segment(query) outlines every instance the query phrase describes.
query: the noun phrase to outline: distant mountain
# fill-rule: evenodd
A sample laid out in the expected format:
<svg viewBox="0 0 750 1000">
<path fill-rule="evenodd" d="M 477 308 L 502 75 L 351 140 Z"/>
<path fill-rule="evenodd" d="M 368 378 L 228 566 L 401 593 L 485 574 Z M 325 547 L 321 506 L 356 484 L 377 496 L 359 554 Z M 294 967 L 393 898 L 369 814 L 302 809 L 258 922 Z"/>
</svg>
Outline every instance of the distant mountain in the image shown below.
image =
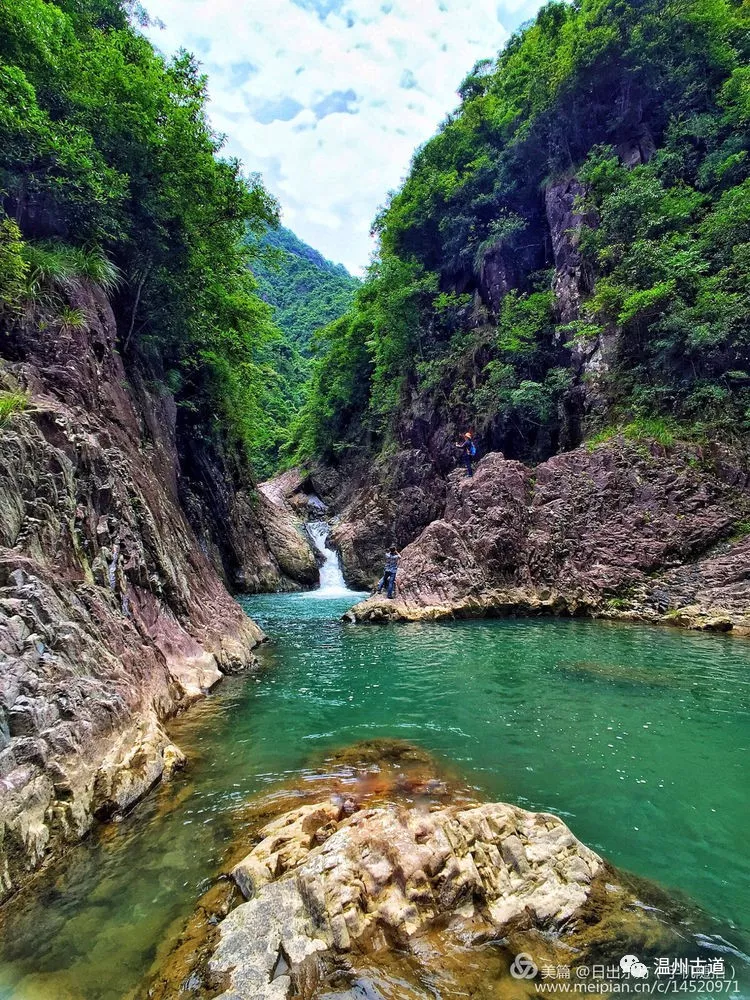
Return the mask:
<svg viewBox="0 0 750 1000">
<path fill-rule="evenodd" d="M 294 344 L 304 353 L 308 353 L 313 333 L 341 316 L 350 308 L 359 280 L 350 275 L 343 265 L 330 262 L 285 227 L 269 230 L 257 243 L 264 252 L 251 266 L 258 283 L 260 296 L 274 307 L 274 320 Z"/>
</svg>

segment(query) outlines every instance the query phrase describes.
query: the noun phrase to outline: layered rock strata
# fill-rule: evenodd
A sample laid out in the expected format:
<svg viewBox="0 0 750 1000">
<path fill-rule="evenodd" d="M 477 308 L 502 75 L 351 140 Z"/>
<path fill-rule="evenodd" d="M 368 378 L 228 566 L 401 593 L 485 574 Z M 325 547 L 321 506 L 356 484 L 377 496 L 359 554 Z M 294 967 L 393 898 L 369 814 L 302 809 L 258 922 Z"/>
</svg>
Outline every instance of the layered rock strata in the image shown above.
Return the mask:
<svg viewBox="0 0 750 1000">
<path fill-rule="evenodd" d="M 471 479 L 458 470 L 449 476 L 445 509 L 402 554 L 396 601 L 373 598 L 353 608 L 350 616 L 361 621 L 523 613 L 621 615 L 712 628 L 750 629 L 750 574 L 747 569 L 748 472 L 743 459 L 726 449 L 709 453 L 687 444 L 668 447 L 616 438 L 608 443 L 559 455 L 533 468 L 494 453 L 483 458 Z"/>
<path fill-rule="evenodd" d="M 351 813 L 336 799 L 296 807 L 262 828 L 258 845 L 232 870 L 230 883 L 217 883 L 200 902 L 196 918 L 212 924 L 208 935 L 192 920 L 181 938 L 170 969 L 185 979 L 163 979 L 143 996 L 166 997 L 170 992 L 226 1000 L 284 1000 L 292 996 L 342 998 L 354 995 L 421 998 L 428 983 L 440 994 L 497 998 L 513 982 L 508 969 L 517 953 L 531 954 L 539 970 L 544 964 L 563 964 L 571 970 L 593 962 L 617 964 L 624 951 L 682 953 L 690 949 L 689 935 L 675 933 L 665 912 L 643 904 L 631 888 L 598 855 L 580 843 L 559 818 L 501 803 L 422 807 L 393 802 Z M 185 963 L 186 950 L 197 947 L 197 964 Z M 243 895 L 233 894 L 232 882 Z"/>
<path fill-rule="evenodd" d="M 279 819 L 262 830 L 264 839 L 231 873 L 248 902 L 231 911 L 220 926 L 219 942 L 209 962 L 210 974 L 227 978 L 224 1000 L 248 996 L 254 987 L 258 997 L 286 999 L 300 982 L 323 985 L 342 955 L 349 956 L 356 968 L 358 954 L 386 952 L 394 948 L 412 952 L 419 966 L 418 941 L 438 922 L 443 933 L 459 935 L 474 918 L 473 935 L 486 941 L 520 924 L 557 931 L 583 907 L 603 861 L 578 842 L 559 819 L 499 803 L 421 813 L 394 805 L 363 811 L 345 819 L 336 804 L 308 805 Z"/>
<path fill-rule="evenodd" d="M 182 758 L 161 727 L 164 719 L 210 689 L 225 674 L 254 665 L 253 648 L 263 636 L 226 591 L 208 552 L 202 549 L 181 506 L 182 472 L 176 446 L 176 409 L 171 396 L 126 373 L 116 347 L 115 319 L 105 297 L 81 285 L 69 290 L 69 303 L 84 319 L 66 327 L 45 314 L 13 324 L 2 334 L 2 389 L 26 394 L 26 399 L 0 428 L 0 899 L 14 890 L 29 872 L 89 830 L 96 816 L 107 817 L 127 809 Z"/>
</svg>

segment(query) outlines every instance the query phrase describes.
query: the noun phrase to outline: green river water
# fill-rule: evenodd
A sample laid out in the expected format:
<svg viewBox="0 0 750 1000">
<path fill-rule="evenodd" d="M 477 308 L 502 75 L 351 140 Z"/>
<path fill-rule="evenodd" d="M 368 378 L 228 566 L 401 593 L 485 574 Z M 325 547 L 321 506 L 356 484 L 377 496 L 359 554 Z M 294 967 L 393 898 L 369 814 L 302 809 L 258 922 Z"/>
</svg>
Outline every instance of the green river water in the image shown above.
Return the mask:
<svg viewBox="0 0 750 1000">
<path fill-rule="evenodd" d="M 326 749 L 377 737 L 400 737 L 421 745 L 454 767 L 485 796 L 558 813 L 582 840 L 616 864 L 693 899 L 716 921 L 714 931 L 746 953 L 750 946 L 750 786 L 750 643 L 740 639 L 599 622 L 537 619 L 369 627 L 345 625 L 338 619 L 352 598 L 325 599 L 312 595 L 276 595 L 245 600 L 246 608 L 275 640 L 262 654 L 265 668 L 259 677 L 232 678 L 172 726 L 175 739 L 190 755 L 190 768 L 169 785 L 162 786 L 124 820 L 72 851 L 62 869 L 13 903 L 2 926 L 0 950 L 0 999 L 10 1000 L 118 1000 L 132 994 L 156 957 L 158 944 L 174 934 L 220 866 L 229 843 L 232 813 L 250 796 L 282 778 L 310 774 L 310 760 Z"/>
</svg>

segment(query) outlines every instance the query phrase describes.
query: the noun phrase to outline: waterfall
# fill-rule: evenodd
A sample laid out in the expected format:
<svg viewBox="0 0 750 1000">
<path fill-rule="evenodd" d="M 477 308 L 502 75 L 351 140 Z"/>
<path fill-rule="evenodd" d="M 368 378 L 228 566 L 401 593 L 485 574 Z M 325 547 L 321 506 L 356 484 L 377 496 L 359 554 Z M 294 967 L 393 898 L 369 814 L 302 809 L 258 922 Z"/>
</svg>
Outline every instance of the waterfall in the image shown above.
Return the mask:
<svg viewBox="0 0 750 1000">
<path fill-rule="evenodd" d="M 330 527 L 326 521 L 313 521 L 306 525 L 308 534 L 315 548 L 323 558 L 323 562 L 320 568 L 320 586 L 313 594 L 320 597 L 344 597 L 354 593 L 347 586 L 342 572 L 338 553 L 327 545 Z"/>
</svg>

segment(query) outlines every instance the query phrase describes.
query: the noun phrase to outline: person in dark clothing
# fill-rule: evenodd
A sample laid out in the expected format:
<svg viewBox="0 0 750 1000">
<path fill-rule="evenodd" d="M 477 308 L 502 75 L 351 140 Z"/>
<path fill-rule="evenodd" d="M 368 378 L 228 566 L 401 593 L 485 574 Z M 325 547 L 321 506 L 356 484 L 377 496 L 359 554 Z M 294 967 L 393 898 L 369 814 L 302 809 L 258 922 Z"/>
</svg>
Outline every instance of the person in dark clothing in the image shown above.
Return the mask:
<svg viewBox="0 0 750 1000">
<path fill-rule="evenodd" d="M 457 443 L 455 447 L 462 450 L 462 459 L 466 469 L 467 475 L 471 477 L 473 475 L 472 462 L 476 455 L 476 446 L 473 440 L 473 436 L 471 432 L 466 432 L 463 437 L 463 440 Z"/>
<path fill-rule="evenodd" d="M 384 573 L 378 585 L 377 590 L 378 594 L 382 593 L 385 586 L 388 598 L 392 599 L 394 595 L 395 582 L 400 556 L 395 547 L 391 545 L 386 554 Z"/>
</svg>

